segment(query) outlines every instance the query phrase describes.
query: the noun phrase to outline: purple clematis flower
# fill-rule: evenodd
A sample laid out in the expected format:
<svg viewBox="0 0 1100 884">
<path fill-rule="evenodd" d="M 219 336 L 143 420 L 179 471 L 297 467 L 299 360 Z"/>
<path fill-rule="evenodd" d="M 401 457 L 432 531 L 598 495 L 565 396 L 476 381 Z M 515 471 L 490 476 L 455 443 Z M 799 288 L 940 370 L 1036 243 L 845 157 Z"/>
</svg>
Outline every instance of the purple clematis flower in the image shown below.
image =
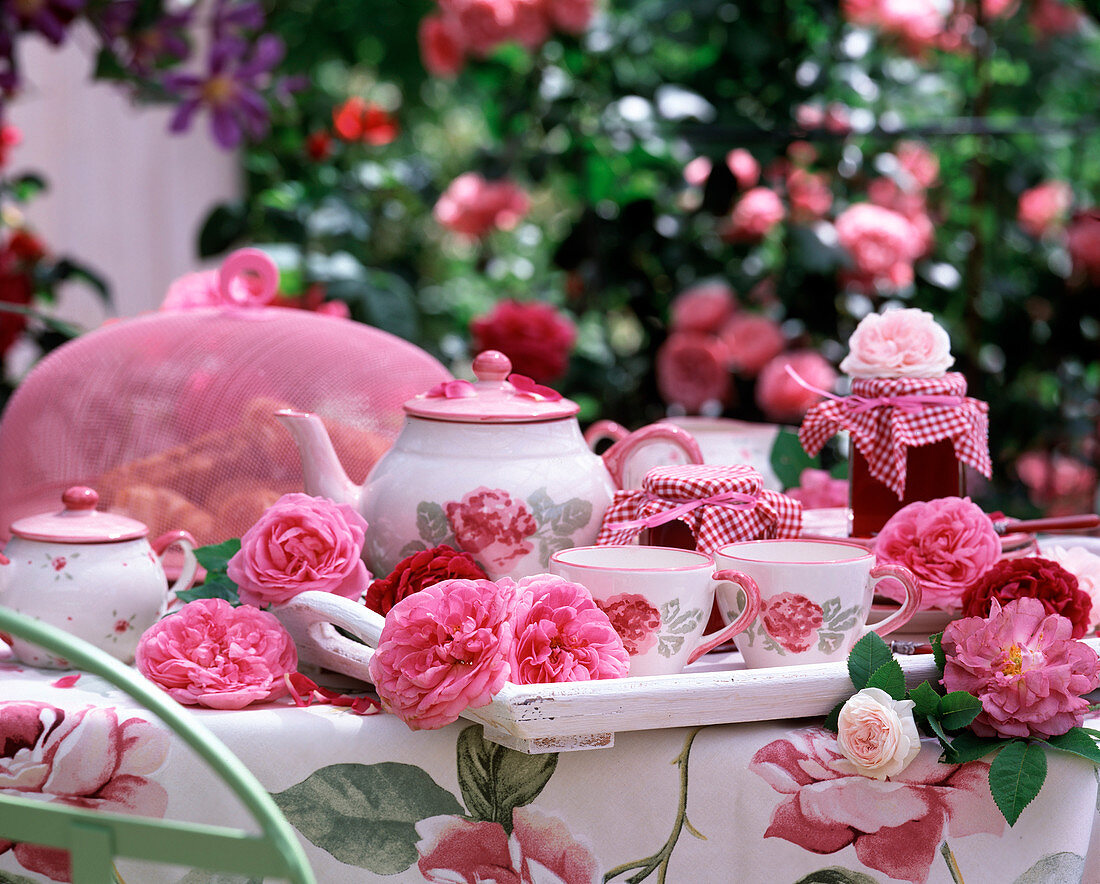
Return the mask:
<svg viewBox="0 0 1100 884">
<path fill-rule="evenodd" d="M 263 35 L 255 43 L 250 54 L 246 54 L 248 44 L 238 37 L 224 37 L 214 43 L 209 53 L 207 73 L 203 74 L 171 74 L 164 78 L 164 87 L 181 97 L 181 102 L 170 123 L 170 131 L 181 132 L 188 128 L 196 112 L 204 105 L 209 107 L 213 137 L 222 146 L 231 150 L 240 144 L 245 134 L 252 138 L 263 137 L 270 123 L 268 105 L 260 90 L 274 68 L 283 58 L 285 50 L 282 40 L 272 35 Z"/>
<path fill-rule="evenodd" d="M 97 11 L 94 22 L 102 35 L 105 44 L 115 46 L 119 55 L 133 72 L 140 74 L 147 74 L 158 67 L 179 62 L 189 57 L 191 49 L 187 34 L 192 22 L 194 7 L 176 12 L 166 12 L 153 21 L 135 26 L 135 19 L 138 12 L 139 0 L 114 0 Z"/>
<path fill-rule="evenodd" d="M 64 40 L 68 26 L 85 5 L 85 0 L 0 0 L 0 21 L 10 17 L 14 19 L 18 29 L 25 31 L 37 31 L 53 44 L 60 45 Z"/>
<path fill-rule="evenodd" d="M 215 40 L 247 30 L 257 31 L 264 26 L 265 16 L 261 3 L 252 0 L 217 0 L 212 13 L 211 31 Z"/>
</svg>

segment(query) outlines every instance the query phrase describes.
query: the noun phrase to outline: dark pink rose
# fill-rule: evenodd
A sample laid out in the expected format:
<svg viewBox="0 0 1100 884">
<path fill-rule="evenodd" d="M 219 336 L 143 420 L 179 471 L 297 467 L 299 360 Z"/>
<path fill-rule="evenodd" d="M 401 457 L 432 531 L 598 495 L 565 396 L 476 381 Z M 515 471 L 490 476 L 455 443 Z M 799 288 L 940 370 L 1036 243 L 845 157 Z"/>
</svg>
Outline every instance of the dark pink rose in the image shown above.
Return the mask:
<svg viewBox="0 0 1100 884">
<path fill-rule="evenodd" d="M 730 367 L 736 374 L 749 378 L 756 377 L 765 366 L 785 349 L 786 339 L 778 322 L 768 316 L 758 313 L 738 312 L 719 330 L 719 337 L 728 349 Z"/>
<path fill-rule="evenodd" d="M 1079 586 L 1077 577 L 1055 561 L 1040 557 L 1027 556 L 1015 559 L 1003 559 L 997 562 L 963 592 L 961 601 L 962 617 L 989 617 L 994 598 L 1003 608 L 1018 598 L 1029 597 L 1038 599 L 1048 614 L 1055 613 L 1067 618 L 1072 624 L 1072 638 L 1083 638 L 1089 628 L 1092 603 L 1090 595 Z"/>
<path fill-rule="evenodd" d="M 461 501 L 444 503 L 444 510 L 460 548 L 474 555 L 477 560 L 494 572 L 507 573 L 517 560 L 530 554 L 534 548 L 526 539 L 537 531 L 537 524 L 522 500 L 514 500 L 504 489 L 492 489 L 482 486 L 465 495 Z"/>
<path fill-rule="evenodd" d="M 227 574 L 237 585 L 241 602 L 259 607 L 284 604 L 300 593 L 309 590 L 329 592 L 357 601 L 369 584 L 370 576 L 361 558 L 367 524 L 360 514 L 346 504 L 298 493 L 290 493 L 279 498 L 241 538 L 241 549 L 228 561 Z"/>
<path fill-rule="evenodd" d="M 852 282 L 870 291 L 881 285 L 893 288 L 903 287 L 913 282 L 913 263 L 921 246 L 917 232 L 907 218 L 892 210 L 869 203 L 860 203 L 849 206 L 838 218 L 835 225 L 840 243 L 852 260 Z"/>
<path fill-rule="evenodd" d="M 1029 10 L 1028 19 L 1031 26 L 1044 38 L 1059 36 L 1076 32 L 1081 27 L 1084 17 L 1080 9 L 1065 0 L 1032 0 Z"/>
<path fill-rule="evenodd" d="M 1020 456 L 1015 465 L 1019 478 L 1027 488 L 1029 498 L 1048 515 L 1067 515 L 1092 511 L 1092 504 L 1097 488 L 1097 473 L 1095 468 L 1075 458 L 1055 453 L 1032 451 Z"/>
<path fill-rule="evenodd" d="M 830 391 L 838 376 L 834 368 L 820 354 L 812 350 L 800 350 L 778 355 L 766 365 L 758 377 L 755 394 L 757 403 L 770 420 L 799 422 L 807 411 L 822 398 L 819 394 L 806 389 L 789 376 L 785 368 L 788 364 L 809 386 Z"/>
<path fill-rule="evenodd" d="M 799 594 L 784 592 L 763 601 L 760 617 L 765 631 L 786 650 L 795 653 L 805 652 L 816 642 L 817 631 L 823 624 L 823 609 L 813 601 Z"/>
<path fill-rule="evenodd" d="M 735 148 L 726 154 L 726 164 L 733 175 L 740 189 L 747 190 L 755 186 L 759 182 L 761 171 L 760 164 L 750 152 L 743 148 Z"/>
<path fill-rule="evenodd" d="M 219 709 L 241 709 L 250 704 L 280 697 L 286 693 L 284 676 L 296 672 L 298 660 L 294 642 L 275 616 L 246 604 L 235 608 L 223 599 L 199 599 L 189 603 L 146 630 L 138 643 L 135 659 L 136 668 L 180 703 Z"/>
<path fill-rule="evenodd" d="M 1069 227 L 1067 242 L 1067 247 L 1072 259 L 1075 272 L 1078 276 L 1085 277 L 1094 285 L 1100 285 L 1100 210 L 1093 209 L 1075 214 Z"/>
<path fill-rule="evenodd" d="M 374 580 L 370 586 L 364 599 L 366 606 L 384 615 L 398 602 L 407 596 L 444 580 L 457 578 L 474 579 L 487 579 L 487 575 L 469 553 L 457 551 L 445 544 L 431 549 L 418 551 L 401 560 L 385 578 Z"/>
<path fill-rule="evenodd" d="M 805 224 L 821 219 L 827 214 L 832 205 L 833 195 L 825 175 L 808 172 L 804 169 L 799 168 L 793 170 L 787 178 L 788 197 L 791 205 L 791 217 L 795 222 Z"/>
<path fill-rule="evenodd" d="M 763 239 L 786 215 L 786 211 L 778 194 L 769 188 L 760 186 L 750 189 L 736 203 L 722 230 L 723 239 L 729 242 L 740 242 L 755 243 Z"/>
<path fill-rule="evenodd" d="M 465 61 L 465 47 L 462 41 L 462 31 L 454 19 L 438 15 L 428 15 L 421 21 L 418 31 L 418 39 L 422 61 L 429 73 L 437 77 L 454 78 L 463 69 Z"/>
<path fill-rule="evenodd" d="M 1019 198 L 1017 210 L 1017 220 L 1021 228 L 1030 235 L 1037 238 L 1058 232 L 1062 229 L 1073 200 L 1072 188 L 1067 182 L 1054 180 L 1043 182 L 1022 192 Z"/>
<path fill-rule="evenodd" d="M 446 17 L 453 17 L 462 34 L 463 43 L 475 54 L 484 57 L 499 45 L 507 40 L 515 20 L 514 3 L 510 0 L 446 0 L 439 5 Z"/>
<path fill-rule="evenodd" d="M 434 217 L 442 226 L 469 239 L 479 239 L 496 229 L 512 230 L 529 210 L 531 201 L 523 190 L 509 180 L 490 181 L 475 173 L 467 172 L 454 179 L 438 200 L 433 210 Z"/>
<path fill-rule="evenodd" d="M 661 613 L 642 595 L 629 593 L 620 593 L 605 600 L 595 602 L 606 615 L 620 637 L 629 656 L 635 656 L 646 653 L 656 644 L 661 624 Z"/>
<path fill-rule="evenodd" d="M 657 351 L 656 370 L 658 389 L 665 402 L 679 404 L 689 413 L 698 413 L 706 403 L 727 404 L 733 392 L 729 367 L 729 354 L 724 343 L 716 337 L 693 332 L 673 332 Z"/>
<path fill-rule="evenodd" d="M 716 333 L 736 310 L 737 305 L 736 296 L 733 290 L 727 283 L 720 281 L 712 281 L 698 284 L 683 291 L 675 297 L 670 308 L 670 328 L 674 331 L 688 331 L 704 333 Z"/>
<path fill-rule="evenodd" d="M 796 731 L 788 738 L 771 742 L 754 754 L 749 767 L 784 798 L 774 810 L 764 837 L 781 838 L 817 854 L 833 854 L 853 845 L 859 862 L 892 878 L 925 884 L 944 840 L 982 833 L 1000 836 L 1006 823 L 989 794 L 987 762 L 976 761 L 961 765 L 937 764 L 938 749 L 928 745 L 904 770 L 884 782 L 861 774 L 839 751 L 836 735 L 815 726 Z"/>
<path fill-rule="evenodd" d="M 547 8 L 543 0 L 513 0 L 513 22 L 508 34 L 508 39 L 517 43 L 532 51 L 540 47 L 550 35 L 550 22 L 547 17 Z"/>
<path fill-rule="evenodd" d="M 0 701 L 0 791 L 11 796 L 35 798 L 90 810 L 163 818 L 167 804 L 167 793 L 161 785 L 147 778 L 164 764 L 170 743 L 166 730 L 139 717 L 120 722 L 114 707 L 92 707 L 72 712 L 38 701 Z M 0 854 L 11 849 L 23 868 L 58 881 L 72 881 L 68 851 L 0 839 Z"/>
<path fill-rule="evenodd" d="M 594 14 L 594 0 L 544 0 L 547 13 L 550 17 L 556 29 L 571 34 L 578 35 L 586 31 Z"/>
<path fill-rule="evenodd" d="M 551 305 L 536 301 L 521 302 L 507 299 L 499 302 L 489 314 L 474 319 L 469 325 L 475 350 L 480 352 L 489 349 L 498 350 L 508 356 L 516 373 L 526 376 L 541 384 L 560 378 L 565 372 L 577 335 L 576 326 L 568 316 Z"/>
</svg>

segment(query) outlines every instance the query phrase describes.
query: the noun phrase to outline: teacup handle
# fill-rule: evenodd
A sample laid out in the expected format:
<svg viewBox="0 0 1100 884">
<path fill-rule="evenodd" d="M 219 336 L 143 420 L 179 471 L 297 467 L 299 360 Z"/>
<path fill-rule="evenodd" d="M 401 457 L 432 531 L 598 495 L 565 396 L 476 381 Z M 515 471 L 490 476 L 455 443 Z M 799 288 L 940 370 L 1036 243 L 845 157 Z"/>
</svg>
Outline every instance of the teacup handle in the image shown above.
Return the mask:
<svg viewBox="0 0 1100 884">
<path fill-rule="evenodd" d="M 688 665 L 721 644 L 729 640 L 749 626 L 758 616 L 761 603 L 758 585 L 750 576 L 733 570 L 720 570 L 713 574 L 713 580 L 734 583 L 740 587 L 746 598 L 746 604 L 738 617 L 732 622 L 716 632 L 701 637 L 700 642 L 688 657 Z"/>
<path fill-rule="evenodd" d="M 881 636 L 889 634 L 908 622 L 917 611 L 921 603 L 922 593 L 919 581 L 909 569 L 900 565 L 888 563 L 874 566 L 870 572 L 874 587 L 884 579 L 893 578 L 900 582 L 905 590 L 905 597 L 899 609 L 878 623 L 863 629 L 863 636 L 872 631 Z"/>
<path fill-rule="evenodd" d="M 170 546 L 178 545 L 182 548 L 184 555 L 184 563 L 180 574 L 175 582 L 168 588 L 168 595 L 173 597 L 176 593 L 190 589 L 195 580 L 198 564 L 194 551 L 197 544 L 192 535 L 184 530 L 176 530 L 165 533 L 152 541 L 151 546 L 163 565 L 163 555 Z"/>
</svg>

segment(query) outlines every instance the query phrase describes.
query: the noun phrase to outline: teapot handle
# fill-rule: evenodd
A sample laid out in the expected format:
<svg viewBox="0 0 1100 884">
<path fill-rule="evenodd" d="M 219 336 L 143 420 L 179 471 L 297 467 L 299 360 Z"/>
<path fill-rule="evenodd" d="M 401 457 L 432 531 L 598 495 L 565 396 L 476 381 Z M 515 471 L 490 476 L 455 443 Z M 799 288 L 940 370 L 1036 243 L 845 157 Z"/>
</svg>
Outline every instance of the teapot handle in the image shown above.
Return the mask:
<svg viewBox="0 0 1100 884">
<path fill-rule="evenodd" d="M 606 438 L 613 443 L 626 438 L 629 434 L 628 430 L 617 422 L 609 420 L 598 420 L 589 426 L 583 435 L 585 442 L 591 450 L 595 450 L 598 443 Z"/>
<path fill-rule="evenodd" d="M 178 545 L 182 548 L 184 555 L 184 563 L 180 573 L 176 580 L 168 589 L 168 595 L 174 597 L 177 592 L 181 592 L 191 588 L 195 580 L 198 564 L 194 551 L 197 544 L 193 537 L 189 532 L 182 530 L 176 530 L 165 533 L 153 540 L 151 545 L 155 554 L 161 562 L 162 567 L 164 554 L 168 548 L 174 545 Z"/>
<path fill-rule="evenodd" d="M 698 444 L 689 432 L 675 424 L 662 422 L 646 426 L 616 441 L 602 456 L 604 463 L 617 487 L 623 488 L 626 468 L 631 458 L 643 448 L 657 442 L 670 443 L 681 450 L 687 463 L 699 464 L 703 463 L 703 456 Z"/>
</svg>

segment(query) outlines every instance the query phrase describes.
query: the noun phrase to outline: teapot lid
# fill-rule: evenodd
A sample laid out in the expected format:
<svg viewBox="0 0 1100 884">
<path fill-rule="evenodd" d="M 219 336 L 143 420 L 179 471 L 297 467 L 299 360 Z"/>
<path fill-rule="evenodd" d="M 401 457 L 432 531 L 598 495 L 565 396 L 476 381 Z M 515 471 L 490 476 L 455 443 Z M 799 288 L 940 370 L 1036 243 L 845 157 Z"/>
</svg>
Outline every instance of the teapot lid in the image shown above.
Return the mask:
<svg viewBox="0 0 1100 884">
<path fill-rule="evenodd" d="M 61 497 L 65 507 L 61 512 L 40 514 L 21 518 L 11 525 L 12 534 L 29 540 L 68 543 L 94 543 L 123 541 L 141 538 L 147 536 L 148 528 L 144 523 L 120 514 L 96 510 L 99 497 L 94 489 L 84 486 L 74 486 L 67 489 Z"/>
<path fill-rule="evenodd" d="M 447 421 L 477 423 L 516 423 L 552 420 L 577 415 L 580 406 L 550 388 L 538 384 L 526 376 L 511 373 L 511 361 L 500 351 L 488 350 L 479 354 L 472 363 L 476 381 L 454 380 L 441 383 L 403 404 L 406 413 L 413 416 Z"/>
</svg>

